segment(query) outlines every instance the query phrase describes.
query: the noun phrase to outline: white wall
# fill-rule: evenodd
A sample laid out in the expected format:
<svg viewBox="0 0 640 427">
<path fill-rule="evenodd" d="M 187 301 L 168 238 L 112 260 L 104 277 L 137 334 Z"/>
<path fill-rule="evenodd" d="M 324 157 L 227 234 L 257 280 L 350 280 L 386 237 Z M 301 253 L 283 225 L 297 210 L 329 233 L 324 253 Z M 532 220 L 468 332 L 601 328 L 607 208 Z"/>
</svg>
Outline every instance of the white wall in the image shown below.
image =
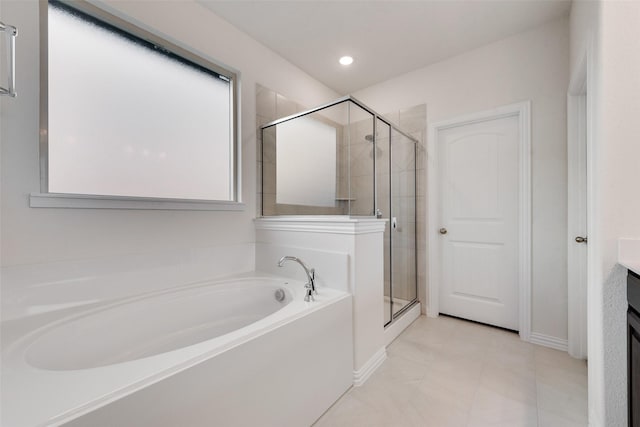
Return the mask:
<svg viewBox="0 0 640 427">
<path fill-rule="evenodd" d="M 599 197 L 601 213 L 599 224 L 602 230 L 601 241 L 602 270 L 605 278 L 602 295 L 603 319 L 605 390 L 605 421 L 607 426 L 627 426 L 626 383 L 626 271 L 615 264 L 617 260 L 617 239 L 622 238 L 640 238 L 640 121 L 640 20 L 640 2 L 603 2 L 601 24 L 602 102 L 601 106 L 602 124 L 600 151 Z"/>
<path fill-rule="evenodd" d="M 599 253 L 600 231 L 596 224 L 598 218 L 597 205 L 599 207 L 598 194 L 592 190 L 597 186 L 597 180 L 594 176 L 597 170 L 597 150 L 592 151 L 588 167 L 592 178 L 589 184 L 588 217 L 588 235 L 589 239 L 588 252 L 589 267 L 588 272 L 588 397 L 589 422 L 591 426 L 605 426 L 605 420 L 604 355 L 602 328 L 602 277 Z M 600 113 L 601 101 L 600 66 L 598 33 L 601 3 L 593 1 L 577 1 L 572 4 L 570 20 L 571 42 L 571 78 L 576 78 L 584 70 L 587 74 L 587 89 L 590 100 L 589 107 L 592 111 L 590 124 L 594 148 L 596 144 L 601 121 Z M 590 54 L 587 62 L 587 50 Z"/>
<path fill-rule="evenodd" d="M 1 98 L 2 135 L 2 201 L 1 246 L 3 267 L 18 265 L 82 259 L 165 250 L 172 251 L 255 242 L 252 220 L 255 214 L 256 152 L 255 83 L 259 82 L 310 106 L 334 99 L 339 95 L 221 19 L 207 9 L 192 1 L 168 2 L 112 1 L 105 7 L 151 31 L 159 33 L 175 43 L 194 50 L 241 72 L 242 138 L 242 193 L 246 208 L 243 212 L 139 211 L 117 210 L 55 209 L 34 209 L 28 207 L 28 193 L 39 191 L 38 115 L 39 107 L 38 2 L 34 0 L 22 1 L 3 1 L 3 21 L 18 27 L 17 52 L 18 99 Z M 175 87 L 168 81 L 168 100 Z"/>
<path fill-rule="evenodd" d="M 602 157 L 601 188 L 603 249 L 602 253 L 604 272 L 608 273 L 617 260 L 617 239 L 623 237 L 640 239 L 640 156 L 640 74 L 640 6 L 639 2 L 617 2 L 603 2 L 601 23 L 602 93 L 602 131 L 600 144 Z"/>
<path fill-rule="evenodd" d="M 497 42 L 390 80 L 358 92 L 355 96 L 379 111 L 392 111 L 407 105 L 427 103 L 427 119 L 431 123 L 470 113 L 526 100 L 532 100 L 532 146 L 533 224 L 532 331 L 562 339 L 567 339 L 566 231 L 566 92 L 568 83 L 569 29 L 567 19 L 561 19 L 541 27 Z M 438 228 L 437 224 L 430 224 L 430 229 Z"/>
<path fill-rule="evenodd" d="M 590 231 L 589 320 L 589 394 L 590 426 L 627 426 L 626 353 L 626 270 L 617 264 L 617 239 L 622 238 L 640 238 L 640 200 L 638 186 L 640 182 L 640 124 L 637 119 L 640 114 L 640 43 L 640 3 L 612 1 L 600 2 L 578 1 L 573 4 L 571 15 L 571 42 L 572 73 L 577 73 L 580 59 L 588 47 L 592 66 L 588 69 L 591 85 L 587 88 L 592 98 L 593 113 L 592 200 L 588 211 L 594 222 Z"/>
</svg>

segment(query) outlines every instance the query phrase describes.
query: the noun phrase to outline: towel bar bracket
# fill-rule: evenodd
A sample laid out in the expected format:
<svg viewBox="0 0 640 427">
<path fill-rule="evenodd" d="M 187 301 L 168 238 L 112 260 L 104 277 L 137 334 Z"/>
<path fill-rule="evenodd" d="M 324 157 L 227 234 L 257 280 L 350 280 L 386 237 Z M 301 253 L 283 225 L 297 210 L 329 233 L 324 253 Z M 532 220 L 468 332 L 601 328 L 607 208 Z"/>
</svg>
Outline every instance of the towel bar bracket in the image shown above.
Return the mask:
<svg viewBox="0 0 640 427">
<path fill-rule="evenodd" d="M 8 59 L 8 66 L 7 75 L 8 83 L 6 88 L 1 86 L 0 87 L 0 95 L 5 95 L 13 97 L 17 97 L 17 93 L 15 89 L 15 42 L 18 32 L 16 27 L 0 22 L 0 32 L 5 33 L 6 47 L 6 51 Z"/>
</svg>

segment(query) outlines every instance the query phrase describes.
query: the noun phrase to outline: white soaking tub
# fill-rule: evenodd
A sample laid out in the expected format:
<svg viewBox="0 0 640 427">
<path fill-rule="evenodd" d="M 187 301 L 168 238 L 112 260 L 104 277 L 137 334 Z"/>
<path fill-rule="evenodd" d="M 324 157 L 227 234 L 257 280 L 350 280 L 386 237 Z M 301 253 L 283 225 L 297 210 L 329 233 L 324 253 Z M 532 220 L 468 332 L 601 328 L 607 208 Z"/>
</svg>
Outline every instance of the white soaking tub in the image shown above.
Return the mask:
<svg viewBox="0 0 640 427">
<path fill-rule="evenodd" d="M 48 425 L 93 426 L 303 426 L 312 424 L 352 383 L 353 360 L 352 355 L 351 298 L 347 293 L 321 287 L 315 302 L 304 302 L 303 282 L 269 276 L 255 276 L 187 286 L 99 305 L 2 322 L 2 425 L 15 427 Z"/>
</svg>

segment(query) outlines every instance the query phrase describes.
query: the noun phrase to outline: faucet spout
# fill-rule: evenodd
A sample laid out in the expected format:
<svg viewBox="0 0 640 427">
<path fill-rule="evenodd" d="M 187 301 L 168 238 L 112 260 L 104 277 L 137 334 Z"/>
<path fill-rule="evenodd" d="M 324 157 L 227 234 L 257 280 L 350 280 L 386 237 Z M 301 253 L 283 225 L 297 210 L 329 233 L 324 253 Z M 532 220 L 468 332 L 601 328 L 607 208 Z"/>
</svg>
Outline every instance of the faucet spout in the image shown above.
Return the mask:
<svg viewBox="0 0 640 427">
<path fill-rule="evenodd" d="M 304 270 L 307 276 L 308 283 L 304 285 L 308 290 L 305 297 L 305 301 L 313 300 L 313 295 L 316 294 L 317 296 L 317 291 L 315 285 L 315 269 L 310 267 L 300 259 L 296 257 L 292 256 L 283 256 L 278 262 L 278 267 L 282 267 L 287 261 L 293 261 L 298 263 Z"/>
</svg>

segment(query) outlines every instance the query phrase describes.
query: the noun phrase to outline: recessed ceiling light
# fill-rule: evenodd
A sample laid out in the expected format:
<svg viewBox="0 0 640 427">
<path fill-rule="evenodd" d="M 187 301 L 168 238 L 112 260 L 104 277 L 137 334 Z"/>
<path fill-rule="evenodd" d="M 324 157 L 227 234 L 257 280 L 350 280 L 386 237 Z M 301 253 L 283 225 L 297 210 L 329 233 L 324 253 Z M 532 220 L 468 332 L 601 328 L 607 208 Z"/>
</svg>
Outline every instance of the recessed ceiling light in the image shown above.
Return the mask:
<svg viewBox="0 0 640 427">
<path fill-rule="evenodd" d="M 340 58 L 339 61 L 340 64 L 345 66 L 349 65 L 353 63 L 353 58 L 350 56 L 344 56 Z"/>
</svg>

